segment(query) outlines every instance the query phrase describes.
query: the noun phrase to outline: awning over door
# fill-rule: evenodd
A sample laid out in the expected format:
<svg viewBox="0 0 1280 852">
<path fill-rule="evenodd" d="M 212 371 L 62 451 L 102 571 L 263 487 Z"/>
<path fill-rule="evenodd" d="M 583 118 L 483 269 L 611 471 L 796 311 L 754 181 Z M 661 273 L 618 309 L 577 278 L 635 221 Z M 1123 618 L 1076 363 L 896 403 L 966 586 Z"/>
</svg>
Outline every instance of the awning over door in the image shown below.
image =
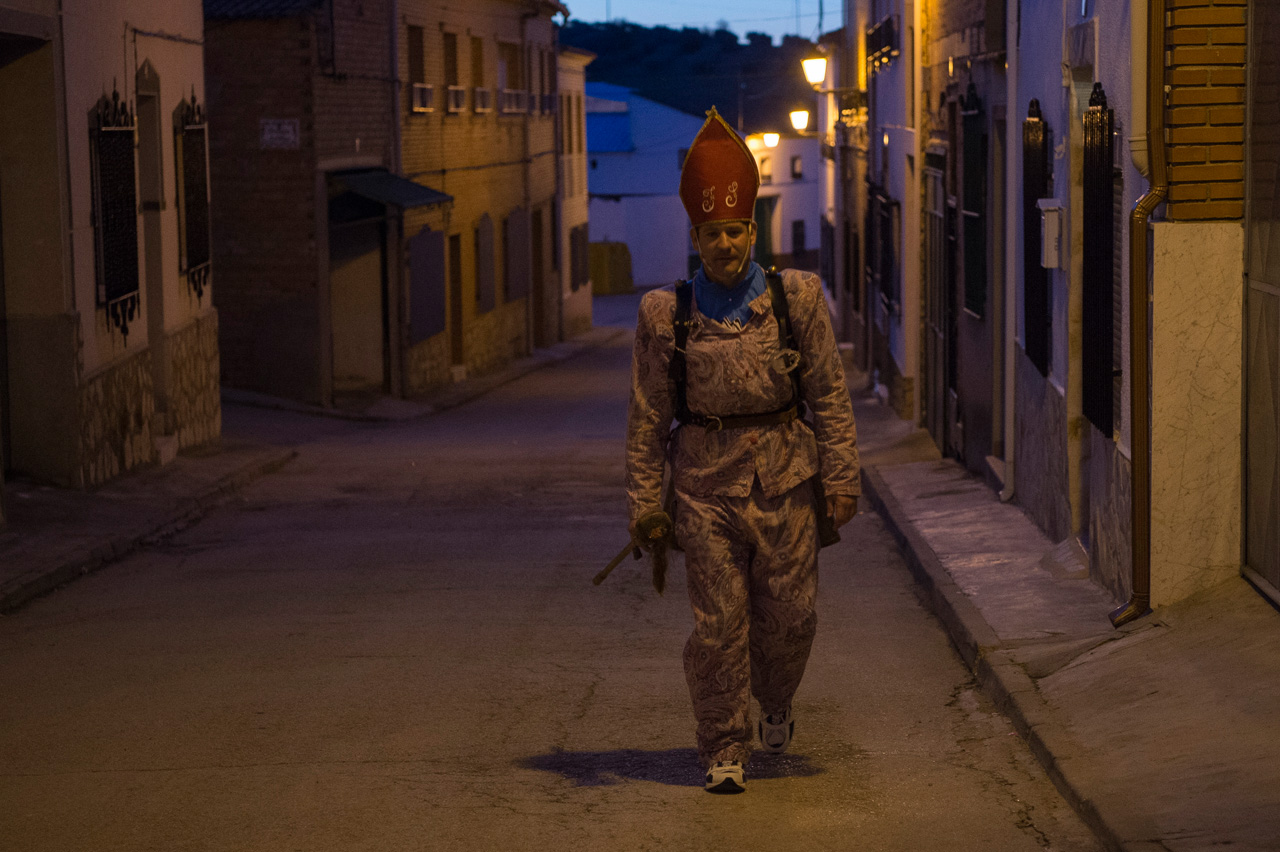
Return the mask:
<svg viewBox="0 0 1280 852">
<path fill-rule="evenodd" d="M 359 171 L 343 172 L 333 174 L 333 180 L 352 192 L 370 200 L 403 208 L 412 208 L 437 205 L 453 202 L 453 196 L 428 188 L 383 169 L 368 169 Z"/>
</svg>

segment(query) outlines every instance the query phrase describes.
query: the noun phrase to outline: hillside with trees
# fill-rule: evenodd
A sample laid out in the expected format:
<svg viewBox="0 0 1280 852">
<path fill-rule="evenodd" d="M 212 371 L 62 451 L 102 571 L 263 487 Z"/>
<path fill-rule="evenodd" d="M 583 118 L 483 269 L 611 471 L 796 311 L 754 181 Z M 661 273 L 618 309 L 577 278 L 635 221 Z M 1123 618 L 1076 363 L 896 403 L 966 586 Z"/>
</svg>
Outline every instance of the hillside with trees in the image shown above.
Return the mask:
<svg viewBox="0 0 1280 852">
<path fill-rule="evenodd" d="M 560 43 L 591 51 L 599 57 L 587 68 L 588 81 L 621 85 L 635 90 L 639 95 L 699 117 L 714 105 L 730 124 L 748 133 L 770 130 L 790 131 L 789 112 L 801 105 L 813 111 L 816 97 L 802 75 L 801 62 L 814 48 L 809 40 L 787 35 L 779 46 L 765 33 L 748 33 L 744 41 L 724 27 L 711 32 L 692 28 L 645 27 L 627 22 L 591 23 L 571 21 L 560 31 Z"/>
</svg>

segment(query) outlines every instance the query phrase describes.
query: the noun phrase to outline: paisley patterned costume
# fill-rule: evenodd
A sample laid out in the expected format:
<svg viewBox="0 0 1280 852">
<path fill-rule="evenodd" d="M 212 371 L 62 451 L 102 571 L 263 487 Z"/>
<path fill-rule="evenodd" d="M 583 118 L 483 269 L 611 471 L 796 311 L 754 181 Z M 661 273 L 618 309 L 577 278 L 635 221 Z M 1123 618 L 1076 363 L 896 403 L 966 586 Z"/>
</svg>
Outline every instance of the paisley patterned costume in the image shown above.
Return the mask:
<svg viewBox="0 0 1280 852">
<path fill-rule="evenodd" d="M 698 753 L 705 766 L 721 760 L 746 760 L 751 752 L 750 698 L 754 693 L 763 714 L 779 715 L 789 707 L 804 671 L 815 630 L 818 541 L 809 479 L 819 474 L 827 496 L 860 494 L 856 436 L 851 404 L 823 293 L 817 275 L 786 269 L 782 277 L 799 355 L 800 388 L 812 421 L 710 431 L 696 425 L 672 429 L 675 393 L 667 371 L 675 341 L 672 325 L 676 303 L 672 286 L 648 293 L 641 300 L 634 351 L 626 455 L 628 509 L 631 520 L 660 507 L 664 464 L 670 462 L 676 499 L 675 536 L 685 554 L 689 594 L 696 624 L 684 650 L 684 668 L 697 723 Z M 756 414 L 786 407 L 794 393 L 768 292 L 750 302 L 751 314 L 741 326 L 718 322 L 695 310 L 686 348 L 688 406 L 694 412 L 719 416 Z"/>
</svg>

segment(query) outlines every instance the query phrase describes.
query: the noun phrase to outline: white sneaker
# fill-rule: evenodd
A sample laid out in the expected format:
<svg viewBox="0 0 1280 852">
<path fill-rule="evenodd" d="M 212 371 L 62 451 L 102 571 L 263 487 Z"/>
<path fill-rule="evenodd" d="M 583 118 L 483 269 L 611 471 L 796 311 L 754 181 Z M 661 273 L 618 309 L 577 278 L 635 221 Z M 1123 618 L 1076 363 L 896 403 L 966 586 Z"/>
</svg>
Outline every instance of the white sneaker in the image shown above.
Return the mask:
<svg viewBox="0 0 1280 852">
<path fill-rule="evenodd" d="M 758 736 L 761 747 L 766 753 L 779 754 L 787 751 L 794 732 L 794 721 L 792 717 L 790 707 L 781 716 L 767 715 L 762 715 L 758 723 Z"/>
<path fill-rule="evenodd" d="M 716 762 L 708 770 L 705 782 L 705 788 L 708 792 L 724 794 L 740 793 L 745 791 L 745 785 L 743 765 L 740 761 L 734 760 Z"/>
</svg>

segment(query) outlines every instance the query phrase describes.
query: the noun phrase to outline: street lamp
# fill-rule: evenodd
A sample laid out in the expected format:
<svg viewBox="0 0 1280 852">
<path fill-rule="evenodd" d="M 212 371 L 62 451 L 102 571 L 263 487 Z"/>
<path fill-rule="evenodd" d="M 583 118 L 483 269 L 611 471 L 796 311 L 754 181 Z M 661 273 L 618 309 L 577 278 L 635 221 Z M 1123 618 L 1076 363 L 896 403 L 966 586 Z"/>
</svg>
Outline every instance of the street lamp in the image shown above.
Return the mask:
<svg viewBox="0 0 1280 852">
<path fill-rule="evenodd" d="M 817 90 L 826 79 L 827 58 L 822 53 L 818 52 L 802 61 L 803 73 L 808 83 Z"/>
<path fill-rule="evenodd" d="M 791 123 L 794 129 L 800 133 L 808 129 L 810 118 L 810 112 L 808 109 L 801 108 L 790 111 L 789 115 Z"/>
<path fill-rule="evenodd" d="M 766 132 L 762 134 L 763 141 L 766 148 L 774 148 L 778 146 L 780 139 L 780 134 L 775 132 Z M 806 126 L 807 124 L 807 116 L 806 118 Z"/>
</svg>

